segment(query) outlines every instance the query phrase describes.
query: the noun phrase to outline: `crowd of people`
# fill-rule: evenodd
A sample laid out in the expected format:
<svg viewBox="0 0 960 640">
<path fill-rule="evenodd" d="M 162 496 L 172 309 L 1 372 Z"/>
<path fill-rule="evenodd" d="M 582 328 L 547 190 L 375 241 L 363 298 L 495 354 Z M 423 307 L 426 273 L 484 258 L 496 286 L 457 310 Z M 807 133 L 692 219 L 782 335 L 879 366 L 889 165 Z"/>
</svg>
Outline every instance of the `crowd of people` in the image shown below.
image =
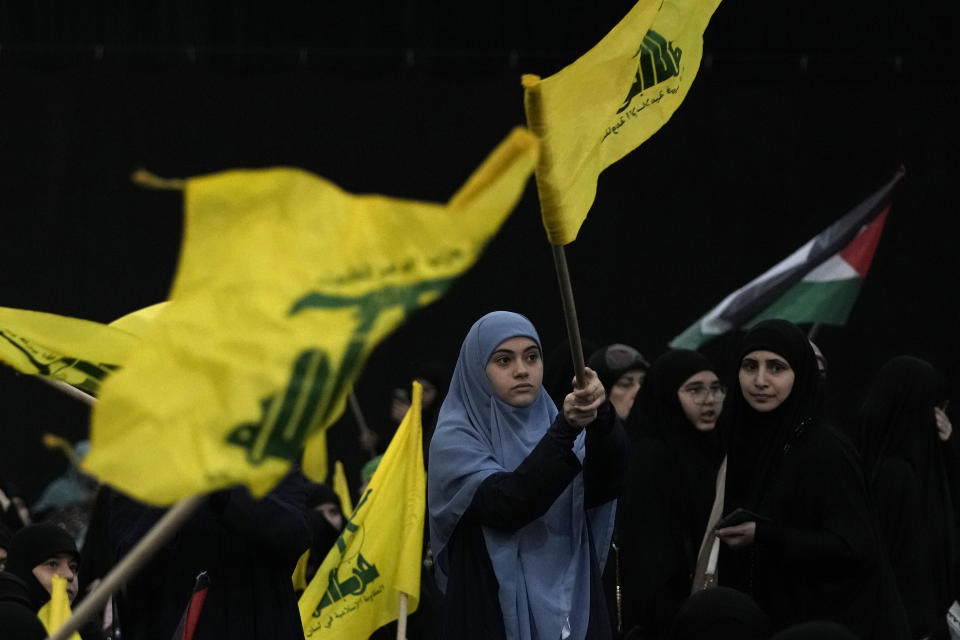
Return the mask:
<svg viewBox="0 0 960 640">
<path fill-rule="evenodd" d="M 960 467 L 947 408 L 947 386 L 930 363 L 907 354 L 892 359 L 877 372 L 852 424 L 839 424 L 824 400 L 827 359 L 800 328 L 784 320 L 765 320 L 744 333 L 735 362 L 715 363 L 698 351 L 671 349 L 650 361 L 630 344 L 588 345 L 586 367 L 576 378 L 568 355 L 547 363 L 537 330 L 524 316 L 500 310 L 483 316 L 468 330 L 454 367 L 422 365 L 409 375 L 424 386 L 423 415 L 427 487 L 421 603 L 406 631 L 410 640 L 442 638 L 681 640 L 703 637 L 788 640 L 792 638 L 895 639 L 951 638 L 947 613 L 960 590 Z M 194 638 L 302 639 L 303 634 L 296 602 L 347 523 L 339 498 L 329 485 L 308 481 L 296 466 L 265 498 L 255 501 L 243 487 L 214 492 L 176 535 L 79 631 L 83 640 L 170 639 L 179 630 L 200 576 L 208 587 Z M 54 574 L 66 580 L 68 598 L 81 600 L 165 513 L 70 471 L 72 480 L 89 489 L 72 503 L 32 510 L 11 484 L 0 485 L 0 637 L 15 640 L 47 637 L 36 612 L 50 599 Z M 364 431 L 358 444 L 370 456 L 356 484 L 367 483 L 410 400 L 401 392 L 385 392 L 379 432 Z M 374 637 L 395 637 L 395 630 L 383 628 Z"/>
</svg>

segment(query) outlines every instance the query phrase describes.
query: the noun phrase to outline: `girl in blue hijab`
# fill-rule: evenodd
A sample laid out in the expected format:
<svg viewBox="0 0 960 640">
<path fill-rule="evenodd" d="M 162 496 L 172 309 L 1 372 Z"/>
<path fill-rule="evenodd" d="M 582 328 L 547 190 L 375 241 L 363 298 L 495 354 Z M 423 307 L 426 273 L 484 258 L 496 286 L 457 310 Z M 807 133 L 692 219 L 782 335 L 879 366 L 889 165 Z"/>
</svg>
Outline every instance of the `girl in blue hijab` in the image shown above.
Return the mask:
<svg viewBox="0 0 960 640">
<path fill-rule="evenodd" d="M 473 325 L 463 343 L 431 444 L 428 489 L 430 544 L 435 557 L 437 584 L 445 594 L 442 638 L 502 638 L 527 640 L 600 639 L 612 637 L 600 580 L 626 464 L 627 438 L 593 370 L 586 368 L 586 385 L 567 394 L 560 413 L 542 386 L 543 368 L 539 336 L 530 321 L 517 313 L 499 311 L 485 315 Z"/>
</svg>

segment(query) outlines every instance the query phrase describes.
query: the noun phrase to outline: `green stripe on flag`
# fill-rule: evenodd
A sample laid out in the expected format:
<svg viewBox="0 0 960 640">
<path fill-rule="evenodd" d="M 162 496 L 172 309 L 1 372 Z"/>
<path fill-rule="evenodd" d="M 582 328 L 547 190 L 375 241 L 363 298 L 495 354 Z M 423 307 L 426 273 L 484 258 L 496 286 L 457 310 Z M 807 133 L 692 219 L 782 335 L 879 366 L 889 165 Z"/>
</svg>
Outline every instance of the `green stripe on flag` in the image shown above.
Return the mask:
<svg viewBox="0 0 960 640">
<path fill-rule="evenodd" d="M 856 300 L 862 284 L 862 278 L 851 278 L 825 282 L 811 282 L 801 281 L 751 320 L 746 327 L 750 327 L 764 319 L 781 318 L 796 323 L 818 323 L 830 325 L 844 325 Z"/>
</svg>

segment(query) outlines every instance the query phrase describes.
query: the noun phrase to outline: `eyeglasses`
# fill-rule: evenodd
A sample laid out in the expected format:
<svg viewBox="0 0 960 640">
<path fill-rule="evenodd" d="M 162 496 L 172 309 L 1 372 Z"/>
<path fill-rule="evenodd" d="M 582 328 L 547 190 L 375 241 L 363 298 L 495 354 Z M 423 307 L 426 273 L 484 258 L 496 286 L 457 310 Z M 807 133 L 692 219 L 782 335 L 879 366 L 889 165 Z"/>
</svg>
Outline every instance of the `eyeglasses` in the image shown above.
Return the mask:
<svg viewBox="0 0 960 640">
<path fill-rule="evenodd" d="M 723 400 L 727 392 L 726 387 L 721 384 L 716 384 L 708 387 L 703 385 L 692 385 L 681 390 L 689 394 L 695 403 L 701 404 L 707 401 L 708 397 Z"/>
</svg>

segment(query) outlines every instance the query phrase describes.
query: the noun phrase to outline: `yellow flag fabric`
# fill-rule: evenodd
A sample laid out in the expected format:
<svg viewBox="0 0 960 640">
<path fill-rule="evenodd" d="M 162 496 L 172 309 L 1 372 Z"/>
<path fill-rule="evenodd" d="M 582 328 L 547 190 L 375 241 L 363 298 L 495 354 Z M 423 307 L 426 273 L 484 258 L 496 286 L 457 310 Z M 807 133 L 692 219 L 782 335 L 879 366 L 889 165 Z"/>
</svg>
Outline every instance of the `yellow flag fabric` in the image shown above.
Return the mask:
<svg viewBox="0 0 960 640">
<path fill-rule="evenodd" d="M 51 599 L 40 608 L 37 614 L 50 636 L 64 625 L 71 615 L 70 603 L 66 589 L 66 579 L 54 574 L 52 580 Z M 70 640 L 80 640 L 80 633 L 75 632 L 69 636 Z"/>
<path fill-rule="evenodd" d="M 421 413 L 422 386 L 414 381 L 411 405 L 344 530 L 299 600 L 299 608 L 306 638 L 351 640 L 368 637 L 373 631 L 398 617 L 399 594 L 408 594 L 410 612 L 416 611 L 419 601 L 420 579 L 426 488 L 426 481 L 421 440 L 422 436 Z"/>
<path fill-rule="evenodd" d="M 335 463 L 334 467 L 333 482 L 332 480 L 333 489 L 340 499 L 342 512 L 346 518 L 353 512 L 353 507 L 349 487 L 342 462 L 338 460 Z"/>
<path fill-rule="evenodd" d="M 138 310 L 125 315 L 111 322 L 109 326 L 119 329 L 138 337 L 142 338 L 150 327 L 161 310 L 167 306 L 168 302 L 164 301 Z"/>
<path fill-rule="evenodd" d="M 264 495 L 342 412 L 347 394 L 372 349 L 413 311 L 439 297 L 473 262 L 519 200 L 536 161 L 538 142 L 530 132 L 518 127 L 494 151 L 446 205 L 368 195 L 350 195 L 328 181 L 298 169 L 235 170 L 188 180 L 185 193 L 186 217 L 181 257 L 168 306 L 160 311 L 147 334 L 118 372 L 105 381 L 92 417 L 91 449 L 81 465 L 84 471 L 142 501 L 163 506 L 190 495 L 243 483 L 257 496 Z"/>
<path fill-rule="evenodd" d="M 599 173 L 642 143 L 667 122 L 687 94 L 701 63 L 704 31 L 720 0 L 641 0 L 597 45 L 564 69 L 544 79 L 529 74 L 522 77 L 528 126 L 541 140 L 542 147 L 536 177 L 544 225 L 550 242 L 556 246 L 573 242 L 594 200 Z"/>
<path fill-rule="evenodd" d="M 12 308 L 0 307 L 0 360 L 22 373 L 40 376 L 64 382 L 91 394 L 97 394 L 103 380 L 120 366 L 138 342 L 137 337 L 122 329 L 90 321 L 47 313 Z"/>
</svg>

